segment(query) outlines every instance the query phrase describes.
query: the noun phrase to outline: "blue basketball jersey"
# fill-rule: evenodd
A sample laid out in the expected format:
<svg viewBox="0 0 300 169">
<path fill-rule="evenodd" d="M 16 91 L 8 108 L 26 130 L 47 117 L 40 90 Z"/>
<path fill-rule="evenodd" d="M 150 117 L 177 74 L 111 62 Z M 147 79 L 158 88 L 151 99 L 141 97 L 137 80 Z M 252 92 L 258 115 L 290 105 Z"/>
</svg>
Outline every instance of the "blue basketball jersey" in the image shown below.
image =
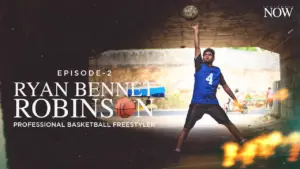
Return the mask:
<svg viewBox="0 0 300 169">
<path fill-rule="evenodd" d="M 216 96 L 217 89 L 220 82 L 221 72 L 219 68 L 214 66 L 210 67 L 205 64 L 202 64 L 200 70 L 196 71 L 194 75 L 195 79 L 193 95 L 192 99 L 192 103 L 197 104 L 219 104 L 218 100 Z"/>
</svg>

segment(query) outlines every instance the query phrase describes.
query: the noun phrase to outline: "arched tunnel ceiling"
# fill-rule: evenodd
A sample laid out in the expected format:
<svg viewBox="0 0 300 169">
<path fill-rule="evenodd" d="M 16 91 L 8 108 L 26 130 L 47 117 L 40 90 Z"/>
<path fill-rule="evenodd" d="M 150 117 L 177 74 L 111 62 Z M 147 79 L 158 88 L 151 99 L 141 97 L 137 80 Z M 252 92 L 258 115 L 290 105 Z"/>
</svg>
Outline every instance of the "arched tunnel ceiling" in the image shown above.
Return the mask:
<svg viewBox="0 0 300 169">
<path fill-rule="evenodd" d="M 85 1 L 77 0 L 50 1 L 44 0 L 32 0 L 26 1 L 17 0 L 13 1 L 6 1 L 8 7 L 4 8 L 5 4 L 0 6 L 0 9 L 10 9 L 8 10 L 0 10 L 2 17 L 1 22 L 6 24 L 6 30 L 11 32 L 12 28 L 17 33 L 33 42 L 42 50 L 47 49 L 50 43 L 58 49 L 66 48 L 71 49 L 80 47 L 97 54 L 110 49 L 167 48 L 193 47 L 193 31 L 187 26 L 195 22 L 200 22 L 200 42 L 202 47 L 246 46 L 258 46 L 269 50 L 273 49 L 288 36 L 287 32 L 298 25 L 297 14 L 299 10 L 298 0 L 182 0 L 104 0 L 106 1 L 90 0 Z M 264 12 L 263 8 L 266 6 L 277 6 L 282 5 L 295 6 L 291 18 L 264 18 Z M 190 3 L 198 7 L 200 14 L 193 22 L 185 20 L 180 13 L 183 8 Z M 8 16 L 8 20 L 5 20 L 5 16 Z"/>
<path fill-rule="evenodd" d="M 108 14 L 111 8 L 114 15 L 106 19 L 107 23 L 106 28 L 102 28 L 106 38 L 105 40 L 110 45 L 106 48 L 122 49 L 133 48 L 168 48 L 193 47 L 193 33 L 189 25 L 195 22 L 199 22 L 200 26 L 200 34 L 201 46 L 206 47 L 243 46 L 258 46 L 272 51 L 277 45 L 287 37 L 288 31 L 295 27 L 296 22 L 293 16 L 290 18 L 264 18 L 264 7 L 269 6 L 287 5 L 295 7 L 296 1 L 288 0 L 281 2 L 271 0 L 267 1 L 251 0 L 195 0 L 191 1 L 175 0 L 169 0 L 159 1 L 153 0 L 151 1 L 138 1 L 133 3 L 125 2 L 121 2 L 121 4 L 115 4 L 113 1 L 111 5 L 106 5 Z M 184 6 L 190 4 L 192 4 L 198 7 L 200 14 L 194 21 L 188 21 L 181 17 L 180 12 Z"/>
</svg>

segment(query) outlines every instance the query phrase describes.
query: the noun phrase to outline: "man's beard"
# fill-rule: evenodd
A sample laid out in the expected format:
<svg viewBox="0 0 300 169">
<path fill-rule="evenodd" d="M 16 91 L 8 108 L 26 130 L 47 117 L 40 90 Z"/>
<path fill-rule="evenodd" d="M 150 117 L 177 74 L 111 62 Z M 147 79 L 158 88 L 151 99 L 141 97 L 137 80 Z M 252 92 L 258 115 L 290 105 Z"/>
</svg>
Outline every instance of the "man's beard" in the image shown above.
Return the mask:
<svg viewBox="0 0 300 169">
<path fill-rule="evenodd" d="M 205 61 L 204 59 L 204 63 L 207 64 L 212 64 L 213 62 L 213 60 L 209 61 Z"/>
</svg>

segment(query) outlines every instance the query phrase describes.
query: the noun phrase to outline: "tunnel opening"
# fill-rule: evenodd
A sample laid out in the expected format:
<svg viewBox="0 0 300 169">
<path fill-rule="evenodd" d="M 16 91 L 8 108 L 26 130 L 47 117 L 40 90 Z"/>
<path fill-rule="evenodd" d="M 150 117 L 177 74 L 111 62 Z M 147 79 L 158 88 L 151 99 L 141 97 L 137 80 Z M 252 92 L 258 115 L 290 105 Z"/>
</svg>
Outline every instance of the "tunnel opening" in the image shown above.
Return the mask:
<svg viewBox="0 0 300 169">
<path fill-rule="evenodd" d="M 156 85 L 166 87 L 166 93 L 164 98 L 152 98 L 152 105 L 154 116 L 167 116 L 166 111 L 170 115 L 181 116 L 185 116 L 187 112 L 193 92 L 194 78 L 194 62 L 193 58 L 194 52 L 194 48 L 172 48 L 168 49 L 142 49 L 110 50 L 102 53 L 89 60 L 89 69 L 96 71 L 100 69 L 104 71 L 110 71 L 112 74 L 97 77 L 96 75 L 89 79 L 90 82 L 105 82 L 108 84 L 111 82 L 150 82 Z M 280 57 L 278 53 L 273 52 L 257 47 L 223 47 L 214 49 L 217 55 L 213 65 L 220 67 L 227 83 L 238 99 L 245 107 L 245 116 L 240 117 L 244 120 L 239 120 L 239 124 L 247 125 L 256 121 L 264 122 L 275 120 L 280 116 L 280 105 L 281 101 L 276 100 L 269 102 L 267 94 L 269 87 L 272 94 L 280 90 L 279 81 L 280 83 Z M 234 105 L 232 100 L 219 85 L 217 92 L 220 106 L 230 115 L 240 114 Z M 209 116 L 204 123 L 208 125 L 212 120 Z M 141 98 L 145 103 L 148 98 Z M 117 98 L 112 97 L 115 103 Z M 200 49 L 204 51 L 205 47 Z"/>
</svg>

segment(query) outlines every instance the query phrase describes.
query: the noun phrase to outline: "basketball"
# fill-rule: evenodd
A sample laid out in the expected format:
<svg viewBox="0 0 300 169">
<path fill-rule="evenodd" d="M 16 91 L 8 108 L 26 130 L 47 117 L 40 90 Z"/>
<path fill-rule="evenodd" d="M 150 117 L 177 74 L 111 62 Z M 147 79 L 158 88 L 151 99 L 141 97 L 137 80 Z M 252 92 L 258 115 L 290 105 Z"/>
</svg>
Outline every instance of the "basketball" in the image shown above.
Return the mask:
<svg viewBox="0 0 300 169">
<path fill-rule="evenodd" d="M 187 5 L 189 6 L 184 7 L 182 11 L 182 15 L 185 19 L 189 20 L 193 20 L 194 19 L 198 16 L 199 12 L 196 6 L 192 5 Z"/>
<path fill-rule="evenodd" d="M 126 97 L 120 99 L 116 102 L 115 107 L 115 111 L 117 114 L 119 116 L 123 118 L 127 118 L 133 115 L 135 112 L 136 111 L 134 102 L 128 98 Z"/>
</svg>

